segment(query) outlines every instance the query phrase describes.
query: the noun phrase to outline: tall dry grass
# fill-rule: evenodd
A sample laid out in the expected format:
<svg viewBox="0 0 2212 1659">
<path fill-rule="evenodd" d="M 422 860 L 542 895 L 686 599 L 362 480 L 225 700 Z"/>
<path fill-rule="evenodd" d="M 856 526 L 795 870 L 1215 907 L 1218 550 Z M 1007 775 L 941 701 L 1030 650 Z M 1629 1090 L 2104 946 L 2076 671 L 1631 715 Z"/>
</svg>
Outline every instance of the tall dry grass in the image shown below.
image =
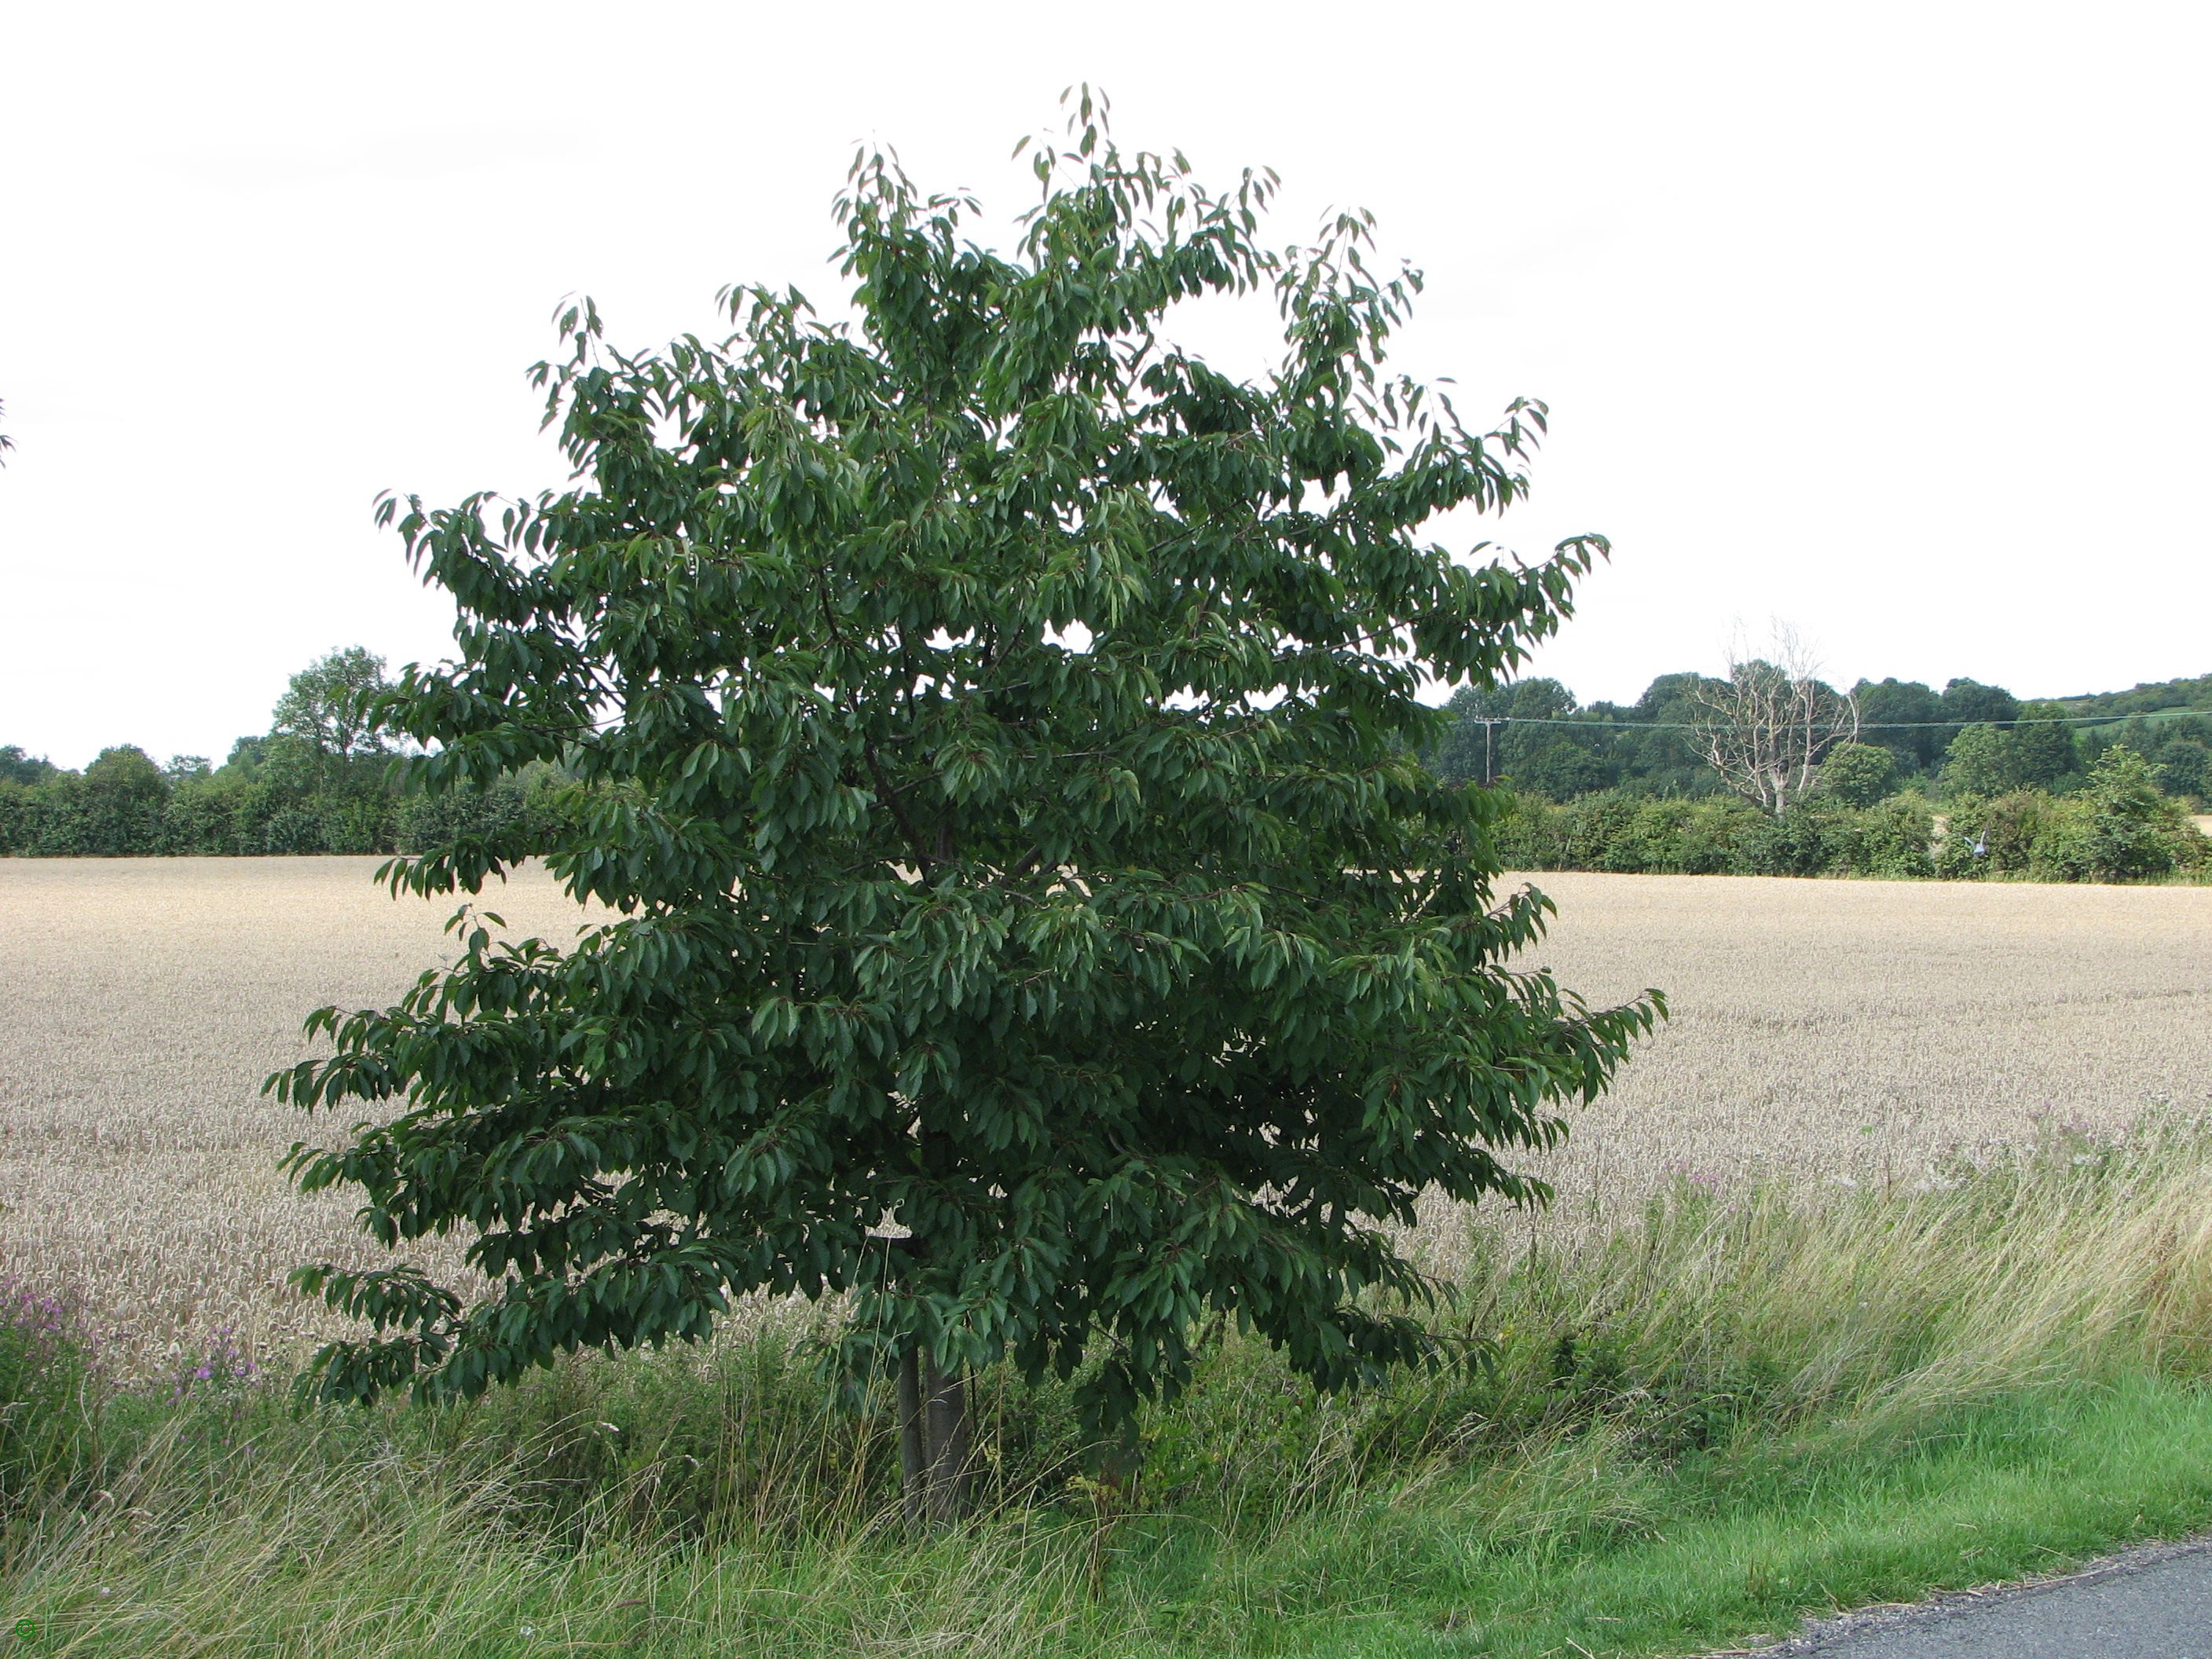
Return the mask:
<svg viewBox="0 0 2212 1659">
<path fill-rule="evenodd" d="M 1669 1186 L 1617 1233 L 1523 1242 L 1479 1222 L 1445 1330 L 1494 1344 L 1486 1362 L 1401 1377 L 1355 1399 L 1316 1399 L 1264 1351 L 1222 1334 L 1188 1397 L 1147 1417 L 1138 1480 L 1108 1500 L 1079 1479 L 1063 1392 L 989 1382 L 994 1507 L 957 1536 L 915 1539 L 898 1525 L 886 1408 L 853 1412 L 832 1403 L 787 1340 L 766 1335 L 709 1354 L 577 1362 L 474 1407 L 291 1414 L 252 1389 L 123 1401 L 42 1510 L 9 1534 L 0 1572 L 48 1652 L 505 1653 L 587 1647 L 798 1656 L 1235 1650 L 1258 1628 L 1362 1601 L 1355 1571 L 1385 1602 L 1509 1577 L 1527 1582 L 1692 1524 L 1681 1505 L 1814 1479 L 1871 1447 L 1893 1460 L 1975 1411 L 2150 1379 L 2212 1376 L 2212 1133 L 2202 1118 L 2164 1113 L 2124 1138 L 2057 1131 L 2033 1145 L 1948 1167 L 1923 1188 Z"/>
</svg>

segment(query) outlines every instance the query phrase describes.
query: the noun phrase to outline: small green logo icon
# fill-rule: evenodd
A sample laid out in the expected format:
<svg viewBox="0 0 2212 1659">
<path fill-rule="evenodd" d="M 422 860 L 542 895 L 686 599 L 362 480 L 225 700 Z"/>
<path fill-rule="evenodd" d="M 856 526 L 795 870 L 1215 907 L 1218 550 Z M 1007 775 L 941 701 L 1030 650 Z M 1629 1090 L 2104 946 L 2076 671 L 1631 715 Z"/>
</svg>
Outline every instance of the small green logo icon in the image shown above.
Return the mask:
<svg viewBox="0 0 2212 1659">
<path fill-rule="evenodd" d="M 37 1634 L 37 1625 L 29 1616 L 17 1619 L 13 1626 L 13 1634 L 17 1640 L 26 1643 L 33 1642 Z"/>
</svg>

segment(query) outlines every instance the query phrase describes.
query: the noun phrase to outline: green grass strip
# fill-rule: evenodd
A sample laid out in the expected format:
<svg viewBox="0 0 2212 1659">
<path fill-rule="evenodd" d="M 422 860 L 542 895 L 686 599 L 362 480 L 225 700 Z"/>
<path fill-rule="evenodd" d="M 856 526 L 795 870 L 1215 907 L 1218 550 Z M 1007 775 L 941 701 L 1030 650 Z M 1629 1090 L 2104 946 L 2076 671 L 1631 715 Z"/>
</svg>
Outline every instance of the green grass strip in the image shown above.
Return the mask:
<svg viewBox="0 0 2212 1659">
<path fill-rule="evenodd" d="M 1369 1512 L 1304 1529 L 1243 1560 L 1216 1555 L 1175 1589 L 1184 1611 L 1151 1650 L 1168 1654 L 1366 1656 L 1689 1655 L 1794 1632 L 1806 1616 L 2053 1571 L 2139 1539 L 2180 1536 L 2212 1524 L 2212 1395 L 2196 1387 L 2144 1377 L 2108 1389 L 2025 1397 L 1978 1409 L 1907 1445 L 1701 1460 L 1624 1492 L 1634 1473 L 1595 1476 L 1578 1499 L 1594 1529 L 1516 1548 L 1510 1539 L 1486 1537 L 1449 1503 Z M 1629 1500 L 1639 1517 L 1632 1537 L 1604 1538 L 1604 1517 Z"/>
<path fill-rule="evenodd" d="M 119 1536 L 94 1557 L 7 1585 L 0 1653 L 49 1654 L 639 1654 L 1068 1656 L 1309 1656 L 1320 1659 L 1692 1654 L 1793 1632 L 1805 1615 L 2056 1571 L 2112 1547 L 2212 1526 L 2212 1392 L 2145 1376 L 2110 1387 L 2016 1395 L 1928 1427 L 1907 1443 L 1750 1443 L 1668 1469 L 1559 1448 L 1559 1467 L 1533 1474 L 1538 1509 L 1501 1507 L 1496 1469 L 1289 1521 L 1262 1543 L 1215 1540 L 1186 1522 L 1125 1522 L 1095 1557 L 1067 1522 L 994 1522 L 923 1546 L 884 1537 L 700 1547 L 603 1544 L 574 1553 L 534 1548 L 435 1506 L 369 1549 L 286 1559 L 250 1518 L 174 1540 Z M 1091 1595 L 1085 1561 L 1103 1565 L 1103 1594 Z"/>
</svg>

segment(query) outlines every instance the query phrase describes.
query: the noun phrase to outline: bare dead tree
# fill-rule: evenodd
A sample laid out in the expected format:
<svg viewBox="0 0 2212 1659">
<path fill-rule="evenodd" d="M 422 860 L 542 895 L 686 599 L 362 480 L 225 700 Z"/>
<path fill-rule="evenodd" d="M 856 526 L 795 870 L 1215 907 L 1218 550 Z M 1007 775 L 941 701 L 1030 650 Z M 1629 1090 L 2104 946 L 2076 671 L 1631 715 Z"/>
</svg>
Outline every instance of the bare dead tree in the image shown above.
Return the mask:
<svg viewBox="0 0 2212 1659">
<path fill-rule="evenodd" d="M 1725 681 L 1701 681 L 1692 695 L 1692 727 L 1700 751 L 1729 789 L 1778 817 L 1811 791 L 1818 777 L 1820 762 L 1830 749 L 1858 735 L 1859 717 L 1855 697 L 1836 690 L 1820 678 L 1820 663 L 1811 646 L 1792 625 L 1776 622 L 1765 655 L 1752 656 L 1740 641 L 1730 647 Z"/>
</svg>

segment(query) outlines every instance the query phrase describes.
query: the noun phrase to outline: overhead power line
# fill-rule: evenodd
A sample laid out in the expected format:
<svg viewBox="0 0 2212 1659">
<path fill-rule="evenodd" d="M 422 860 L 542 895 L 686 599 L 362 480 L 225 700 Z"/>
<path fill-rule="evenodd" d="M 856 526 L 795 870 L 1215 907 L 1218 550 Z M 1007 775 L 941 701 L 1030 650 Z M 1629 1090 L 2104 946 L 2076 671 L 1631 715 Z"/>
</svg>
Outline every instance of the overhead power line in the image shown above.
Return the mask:
<svg viewBox="0 0 2212 1659">
<path fill-rule="evenodd" d="M 2212 718 L 2212 709 L 2169 708 L 2135 714 L 2023 718 L 1999 721 L 1954 720 L 1914 722 L 1861 722 L 1856 728 L 1860 732 L 1898 730 L 1944 729 L 1980 724 L 2014 726 L 2038 725 L 2109 725 L 2162 714 L 2201 714 Z M 1585 730 L 1649 731 L 1663 730 L 1694 731 L 1703 729 L 1693 723 L 1588 718 L 1469 714 L 1462 717 L 1465 723 L 1491 725 L 1516 724 L 1565 726 Z"/>
</svg>

